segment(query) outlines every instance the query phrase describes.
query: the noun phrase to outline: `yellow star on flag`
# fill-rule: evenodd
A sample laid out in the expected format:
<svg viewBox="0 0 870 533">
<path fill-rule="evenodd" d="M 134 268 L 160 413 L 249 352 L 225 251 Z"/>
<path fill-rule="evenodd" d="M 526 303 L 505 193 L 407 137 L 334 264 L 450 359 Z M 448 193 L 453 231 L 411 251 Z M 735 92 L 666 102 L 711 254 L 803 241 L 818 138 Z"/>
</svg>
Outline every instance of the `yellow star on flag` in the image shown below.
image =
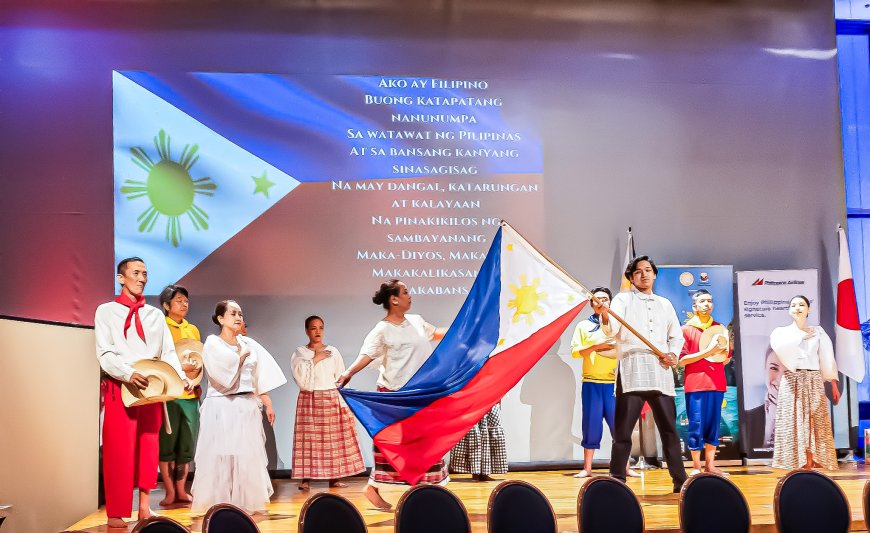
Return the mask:
<svg viewBox="0 0 870 533">
<path fill-rule="evenodd" d="M 266 198 L 270 197 L 269 196 L 269 189 L 276 184 L 270 181 L 267 177 L 265 170 L 260 177 L 251 176 L 255 183 L 255 190 L 252 194 L 263 193 Z"/>
</svg>

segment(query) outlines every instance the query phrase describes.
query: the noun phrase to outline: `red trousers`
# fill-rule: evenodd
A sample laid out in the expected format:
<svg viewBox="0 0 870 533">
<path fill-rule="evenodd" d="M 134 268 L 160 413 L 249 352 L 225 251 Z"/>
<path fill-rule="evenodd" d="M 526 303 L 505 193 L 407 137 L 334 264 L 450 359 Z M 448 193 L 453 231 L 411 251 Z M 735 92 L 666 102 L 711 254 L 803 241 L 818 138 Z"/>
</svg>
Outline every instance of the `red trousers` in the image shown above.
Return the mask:
<svg viewBox="0 0 870 533">
<path fill-rule="evenodd" d="M 104 406 L 104 418 L 102 436 L 102 450 L 103 474 L 106 502 L 107 517 L 129 517 L 132 513 L 133 489 L 137 487 L 146 490 L 154 489 L 157 483 L 159 447 L 159 433 L 162 421 L 162 407 L 160 403 L 128 408 L 122 403 L 121 384 L 116 380 L 103 378 L 101 387 Z"/>
</svg>

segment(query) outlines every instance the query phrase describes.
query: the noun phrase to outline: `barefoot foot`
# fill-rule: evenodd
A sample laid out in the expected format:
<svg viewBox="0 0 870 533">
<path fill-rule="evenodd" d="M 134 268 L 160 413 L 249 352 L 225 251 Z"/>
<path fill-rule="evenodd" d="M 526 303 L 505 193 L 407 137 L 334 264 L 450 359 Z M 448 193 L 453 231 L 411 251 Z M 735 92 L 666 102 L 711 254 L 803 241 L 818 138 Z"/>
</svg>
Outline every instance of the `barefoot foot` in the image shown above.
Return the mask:
<svg viewBox="0 0 870 533">
<path fill-rule="evenodd" d="M 369 501 L 379 510 L 389 510 L 392 508 L 392 504 L 391 504 L 382 498 L 378 490 L 378 488 L 371 485 L 367 485 L 365 491 L 364 489 L 364 494 Z"/>
<path fill-rule="evenodd" d="M 138 512 L 138 520 L 143 520 L 149 518 L 153 516 L 161 516 L 148 507 L 143 508 L 145 509 L 140 508 Z"/>
<path fill-rule="evenodd" d="M 706 466 L 705 469 L 706 472 L 716 474 L 722 476 L 729 476 L 729 474 L 714 466 Z"/>
<path fill-rule="evenodd" d="M 117 517 L 109 517 L 107 523 L 107 527 L 115 529 L 118 528 L 123 528 L 125 531 L 127 526 L 125 521 L 121 518 Z"/>
<path fill-rule="evenodd" d="M 298 486 L 298 490 L 305 492 L 309 491 L 310 489 L 310 483 L 307 481 L 301 481 Z"/>
<path fill-rule="evenodd" d="M 329 485 L 330 488 L 344 488 L 348 487 L 348 484 L 344 482 L 337 480 L 330 480 Z"/>
<path fill-rule="evenodd" d="M 186 492 L 180 492 L 177 496 L 175 502 L 183 504 L 192 503 L 192 495 Z"/>
<path fill-rule="evenodd" d="M 168 494 L 164 499 L 159 502 L 159 506 L 162 507 L 166 507 L 174 504 L 176 500 L 174 497 L 170 497 Z"/>
</svg>

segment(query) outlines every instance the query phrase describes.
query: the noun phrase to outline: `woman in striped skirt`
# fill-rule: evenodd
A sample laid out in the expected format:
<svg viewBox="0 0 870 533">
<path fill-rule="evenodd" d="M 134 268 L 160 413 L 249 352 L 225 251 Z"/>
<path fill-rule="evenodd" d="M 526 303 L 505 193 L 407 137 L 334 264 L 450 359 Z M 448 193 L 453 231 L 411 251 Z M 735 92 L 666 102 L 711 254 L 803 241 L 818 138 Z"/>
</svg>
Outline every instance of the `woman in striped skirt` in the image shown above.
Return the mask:
<svg viewBox="0 0 870 533">
<path fill-rule="evenodd" d="M 832 470 L 837 470 L 836 457 L 828 404 L 824 388 L 824 381 L 832 382 L 833 402 L 838 403 L 839 391 L 836 383 L 838 375 L 831 340 L 821 327 L 807 325 L 807 317 L 810 309 L 809 300 L 804 296 L 798 295 L 790 300 L 789 313 L 793 319 L 792 325 L 776 328 L 770 335 L 771 346 L 785 369 L 779 387 L 774 444 L 773 467 L 787 469 L 822 467 Z"/>
<path fill-rule="evenodd" d="M 367 334 L 357 361 L 336 380 L 339 387 L 346 385 L 352 376 L 376 360 L 380 362 L 380 372 L 377 384 L 377 391 L 395 391 L 405 385 L 434 351 L 430 341 L 442 339 L 447 328 L 437 328 L 424 320 L 421 316 L 407 313 L 411 306 L 411 297 L 405 284 L 396 279 L 383 283 L 372 299 L 375 304 L 382 305 L 388 314 Z M 379 487 L 383 484 L 405 484 L 375 446 L 374 451 L 374 466 L 364 495 L 379 509 L 389 509 L 393 506 L 380 495 Z M 430 467 L 420 482 L 426 484 L 445 484 L 449 479 L 444 461 L 442 460 Z"/>
<path fill-rule="evenodd" d="M 292 476 L 301 480 L 298 489 L 306 492 L 310 487 L 310 480 L 329 480 L 329 487 L 347 487 L 338 479 L 360 473 L 365 469 L 356 434 L 354 417 L 337 390 L 335 383 L 345 369 L 343 359 L 337 348 L 324 344 L 324 320 L 318 316 L 310 316 L 305 321 L 305 330 L 310 342 L 306 345 L 298 347 L 291 357 L 291 367 L 294 379 L 300 389 L 296 407 L 292 464 Z"/>
</svg>

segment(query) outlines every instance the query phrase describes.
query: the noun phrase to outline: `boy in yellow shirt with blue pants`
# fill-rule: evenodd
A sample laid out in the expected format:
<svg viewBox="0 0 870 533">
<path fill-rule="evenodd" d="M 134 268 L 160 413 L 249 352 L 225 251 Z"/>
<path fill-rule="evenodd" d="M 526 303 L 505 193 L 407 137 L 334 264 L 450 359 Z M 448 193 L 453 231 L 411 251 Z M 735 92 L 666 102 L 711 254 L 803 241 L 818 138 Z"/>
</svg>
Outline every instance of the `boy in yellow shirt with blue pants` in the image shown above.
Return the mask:
<svg viewBox="0 0 870 533">
<path fill-rule="evenodd" d="M 615 407 L 615 370 L 618 362 L 615 348 L 616 342 L 604 334 L 599 323 L 598 315 L 594 314 L 577 324 L 571 343 L 572 357 L 583 358 L 581 398 L 582 417 L 581 421 L 582 433 L 581 445 L 584 449 L 584 468 L 573 477 L 583 478 L 591 475 L 593 457 L 595 450 L 600 448 L 604 420 L 612 433 L 614 425 Z M 612 296 L 611 291 L 605 287 L 597 287 L 592 291 L 592 295 L 608 307 Z M 627 474 L 633 478 L 639 475 L 629 469 Z"/>
</svg>

